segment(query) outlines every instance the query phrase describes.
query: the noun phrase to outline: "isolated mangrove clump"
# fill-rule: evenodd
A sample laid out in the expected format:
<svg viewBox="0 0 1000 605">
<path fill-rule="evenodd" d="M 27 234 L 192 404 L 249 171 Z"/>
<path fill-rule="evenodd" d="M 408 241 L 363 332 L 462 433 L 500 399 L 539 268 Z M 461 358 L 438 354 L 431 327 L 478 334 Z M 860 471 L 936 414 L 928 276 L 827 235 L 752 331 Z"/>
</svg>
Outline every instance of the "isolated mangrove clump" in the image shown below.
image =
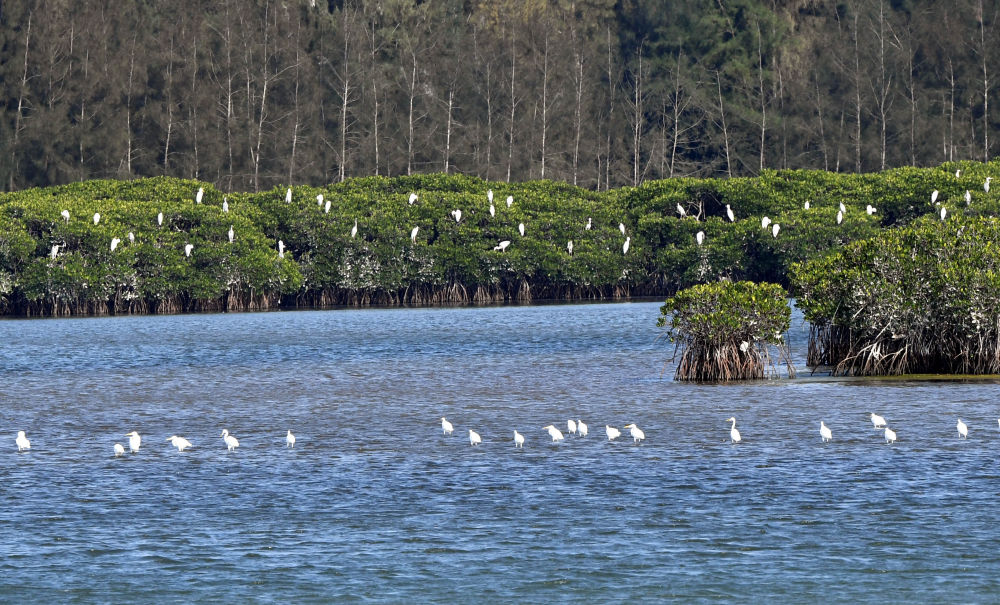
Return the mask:
<svg viewBox="0 0 1000 605">
<path fill-rule="evenodd" d="M 760 379 L 777 374 L 772 356 L 772 347 L 780 353 L 785 352 L 783 336 L 790 326 L 790 310 L 784 289 L 779 284 L 724 281 L 694 286 L 679 292 L 662 306 L 657 326 L 668 327 L 668 335 L 678 348 L 680 359 L 675 375 L 675 380 L 696 381 L 722 381 Z"/>
<path fill-rule="evenodd" d="M 792 277 L 798 305 L 812 324 L 807 362 L 811 367 L 830 366 L 833 374 L 866 376 L 920 373 L 1000 374 L 1000 221 L 992 218 L 924 218 L 907 227 L 884 231 L 869 239 L 853 242 L 825 257 L 793 266 Z"/>
</svg>

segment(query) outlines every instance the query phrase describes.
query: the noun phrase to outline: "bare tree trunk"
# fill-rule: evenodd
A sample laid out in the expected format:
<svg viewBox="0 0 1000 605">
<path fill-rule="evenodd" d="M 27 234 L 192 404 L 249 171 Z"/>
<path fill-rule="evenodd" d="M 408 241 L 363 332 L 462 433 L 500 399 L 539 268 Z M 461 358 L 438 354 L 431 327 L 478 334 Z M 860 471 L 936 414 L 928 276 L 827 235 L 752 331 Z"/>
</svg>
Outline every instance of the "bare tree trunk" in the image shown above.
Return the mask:
<svg viewBox="0 0 1000 605">
<path fill-rule="evenodd" d="M 407 176 L 412 174 L 413 147 L 414 127 L 414 115 L 416 88 L 416 79 L 417 65 L 416 52 L 411 48 L 410 54 L 411 56 L 411 77 L 409 83 L 409 100 L 408 123 L 407 152 Z"/>
<path fill-rule="evenodd" d="M 765 149 L 767 120 L 766 105 L 766 93 L 764 85 L 764 77 L 762 47 L 762 34 L 760 28 L 759 21 L 755 21 L 758 46 L 758 78 L 760 101 L 761 116 L 760 139 L 759 166 L 759 170 L 763 172 L 765 165 Z"/>
<path fill-rule="evenodd" d="M 583 55 L 579 47 L 579 42 L 575 29 L 572 33 L 574 44 L 575 105 L 574 114 L 574 139 L 573 162 L 573 185 L 578 186 L 580 145 L 582 126 L 583 79 L 584 63 Z"/>
<path fill-rule="evenodd" d="M 956 83 L 954 67 L 951 57 L 948 58 L 949 71 L 950 100 L 948 122 L 948 139 L 946 151 L 948 161 L 953 161 L 954 157 L 954 129 L 955 107 L 955 99 Z"/>
<path fill-rule="evenodd" d="M 641 134 L 643 121 L 642 104 L 642 51 L 643 43 L 640 43 L 638 50 L 638 64 L 636 73 L 634 73 L 633 110 L 633 186 L 638 186 L 639 182 L 639 170 L 641 150 Z"/>
<path fill-rule="evenodd" d="M 125 160 L 126 166 L 126 173 L 130 178 L 132 175 L 132 142 L 131 119 L 132 112 L 131 105 L 134 68 L 135 48 L 137 33 L 133 33 L 133 38 L 130 52 L 129 71 L 126 95 L 126 118 L 127 140 L 127 152 Z"/>
<path fill-rule="evenodd" d="M 729 140 L 725 116 L 723 97 L 721 91 L 721 78 L 719 72 L 715 71 L 716 79 L 721 123 L 724 139 L 724 148 L 726 163 L 726 173 L 729 178 L 732 178 L 732 171 Z"/>
<path fill-rule="evenodd" d="M 814 82 L 815 90 L 815 98 L 817 113 L 822 157 L 823 155 L 824 170 L 829 170 L 829 162 L 827 145 L 825 137 L 824 121 L 823 116 L 822 98 L 819 91 L 818 82 Z"/>
<path fill-rule="evenodd" d="M 166 91 L 165 91 L 167 110 L 167 121 L 164 147 L 163 158 L 163 173 L 165 176 L 169 174 L 169 162 L 171 137 L 173 128 L 172 73 L 174 45 L 174 37 L 171 32 L 168 59 L 168 63 L 166 71 Z"/>
<path fill-rule="evenodd" d="M 983 12 L 983 1 L 979 0 L 978 12 L 980 28 L 980 44 L 982 64 L 983 84 L 983 130 L 984 134 L 983 153 L 983 161 L 988 162 L 990 157 L 989 146 L 989 78 L 987 69 L 987 53 L 988 49 L 985 43 L 985 16 Z"/>
<path fill-rule="evenodd" d="M 346 165 L 347 161 L 346 152 L 346 144 L 348 117 L 349 99 L 351 90 L 350 85 L 351 75 L 349 65 L 349 34 L 347 24 L 346 7 L 344 11 L 343 34 L 344 39 L 343 56 L 343 70 L 341 94 L 342 100 L 341 106 L 340 127 L 340 144 L 339 181 L 344 182 L 346 175 Z M 411 99 L 411 126 L 410 135 L 412 139 L 412 96 Z"/>
<path fill-rule="evenodd" d="M 293 122 L 291 147 L 288 170 L 288 185 L 293 183 L 298 136 L 299 131 L 301 126 L 300 122 L 299 101 L 300 79 L 300 54 L 299 37 L 301 26 L 301 22 L 297 21 L 295 43 L 296 48 L 294 69 L 295 75 L 294 89 L 293 98 Z"/>
<path fill-rule="evenodd" d="M 369 50 L 373 97 L 373 133 L 374 155 L 374 174 L 378 176 L 380 163 L 379 146 L 379 113 L 378 62 L 378 53 L 381 47 L 378 42 L 377 36 L 378 30 L 375 16 L 372 16 L 371 20 L 367 22 L 370 26 L 369 35 Z"/>
<path fill-rule="evenodd" d="M 862 169 L 861 136 L 861 130 L 862 126 L 861 121 L 862 111 L 860 90 L 861 92 L 861 78 L 858 23 L 858 16 L 855 14 L 853 35 L 854 40 L 855 74 L 855 91 L 856 95 L 855 100 L 856 134 L 855 139 L 856 155 L 856 164 L 855 168 L 856 172 L 860 173 Z"/>
<path fill-rule="evenodd" d="M 543 84 L 542 97 L 542 118 L 541 141 L 541 171 L 540 178 L 544 180 L 545 176 L 546 144 L 547 127 L 548 91 L 548 70 L 549 38 L 549 29 L 546 27 L 545 32 L 543 58 L 542 83 Z"/>
<path fill-rule="evenodd" d="M 452 129 L 452 118 L 454 99 L 454 86 L 450 86 L 448 92 L 447 117 L 445 151 L 444 164 L 443 169 L 445 174 L 449 174 L 450 164 L 450 144 Z"/>
<path fill-rule="evenodd" d="M 607 136 L 606 141 L 605 166 L 604 165 L 605 173 L 604 186 L 607 191 L 610 187 L 610 183 L 612 136 L 612 130 L 614 102 L 614 89 L 613 64 L 612 39 L 609 24 L 606 31 L 608 54 L 608 65 L 607 78 L 609 86 L 608 103 L 608 113 L 606 123 Z"/>
<path fill-rule="evenodd" d="M 509 184 L 511 178 L 512 163 L 515 134 L 515 111 L 517 103 L 515 95 L 516 59 L 516 46 L 515 41 L 516 37 L 512 28 L 511 33 L 511 67 L 510 90 L 510 115 L 508 145 L 508 155 L 506 180 Z"/>
<path fill-rule="evenodd" d="M 192 135 L 193 157 L 194 161 L 192 179 L 198 179 L 200 174 L 199 156 L 198 149 L 198 129 L 199 125 L 197 112 L 198 86 L 198 63 L 197 56 L 198 42 L 196 32 L 193 36 L 191 46 L 192 51 L 190 97 L 191 101 L 189 104 L 189 119 L 192 126 Z"/>
<path fill-rule="evenodd" d="M 17 159 L 19 134 L 22 129 L 22 118 L 27 90 L 30 38 L 31 21 L 33 13 L 29 11 L 25 34 L 25 47 L 22 76 L 18 98 L 13 137 L 11 148 L 11 172 L 9 176 L 8 190 L 14 190 L 14 176 L 19 172 Z"/>
</svg>

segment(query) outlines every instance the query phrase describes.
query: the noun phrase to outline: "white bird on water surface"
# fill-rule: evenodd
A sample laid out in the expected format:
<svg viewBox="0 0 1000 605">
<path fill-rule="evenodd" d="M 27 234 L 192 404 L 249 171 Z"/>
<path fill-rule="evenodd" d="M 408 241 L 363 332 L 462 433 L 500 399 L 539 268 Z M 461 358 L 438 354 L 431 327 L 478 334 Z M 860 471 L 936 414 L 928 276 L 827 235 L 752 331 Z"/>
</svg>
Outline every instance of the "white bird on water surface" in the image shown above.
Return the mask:
<svg viewBox="0 0 1000 605">
<path fill-rule="evenodd" d="M 204 189 L 203 188 L 199 188 L 196 194 L 196 203 L 201 205 L 203 197 L 204 193 Z"/>
<path fill-rule="evenodd" d="M 956 425 L 958 433 L 960 438 L 967 438 L 968 434 L 968 427 L 966 423 L 965 423 L 959 418 Z"/>
<path fill-rule="evenodd" d="M 15 442 L 17 446 L 19 452 L 21 451 L 30 449 L 31 445 L 29 440 L 26 436 L 25 431 L 21 430 L 23 431 L 18 431 L 17 436 Z"/>
<path fill-rule="evenodd" d="M 414 245 L 416 242 L 417 235 L 419 231 L 419 226 L 415 226 L 411 231 L 411 240 Z"/>
<path fill-rule="evenodd" d="M 520 222 L 518 228 L 519 232 L 522 237 L 525 235 L 525 226 L 523 222 Z"/>
<path fill-rule="evenodd" d="M 870 419 L 875 429 L 883 428 L 887 425 L 886 420 L 883 416 L 878 415 L 874 413 L 870 413 Z"/>
<path fill-rule="evenodd" d="M 129 443 L 130 453 L 135 453 L 139 451 L 141 443 L 141 438 L 137 431 L 133 431 L 124 435 L 129 437 Z"/>
<path fill-rule="evenodd" d="M 234 230 L 232 225 L 231 225 L 227 234 L 228 236 L 229 243 L 233 243 L 234 239 Z"/>
<path fill-rule="evenodd" d="M 113 449 L 114 449 L 114 453 L 116 458 L 121 456 L 124 455 L 125 451 L 123 446 L 119 443 L 115 443 Z"/>
<path fill-rule="evenodd" d="M 99 223 L 101 217 L 100 213 L 95 213 L 93 217 L 93 221 L 95 226 Z"/>
<path fill-rule="evenodd" d="M 469 432 L 470 445 L 474 446 L 478 444 L 481 444 L 482 440 L 481 436 L 475 431 L 470 429 Z"/>
<path fill-rule="evenodd" d="M 408 203 L 411 205 L 415 203 L 418 199 L 418 195 L 415 193 L 411 192 L 408 199 Z"/>
<path fill-rule="evenodd" d="M 186 449 L 192 447 L 191 442 L 184 438 L 175 435 L 166 439 L 166 441 L 170 441 L 172 445 L 177 448 L 179 452 L 183 452 Z"/>
<path fill-rule="evenodd" d="M 627 237 L 623 245 L 623 254 L 627 254 L 628 251 L 630 247 L 630 237 Z"/>
<path fill-rule="evenodd" d="M 580 436 L 585 437 L 589 434 L 589 430 L 588 426 L 581 420 L 577 420 L 577 429 Z"/>
<path fill-rule="evenodd" d="M 637 427 L 634 423 L 626 425 L 622 428 L 630 429 L 630 434 L 633 438 L 635 444 L 645 439 L 645 435 L 643 431 Z"/>
<path fill-rule="evenodd" d="M 896 432 L 891 429 L 887 427 L 883 430 L 887 445 L 895 442 L 897 438 Z"/>
<path fill-rule="evenodd" d="M 494 247 L 494 252 L 498 250 L 502 252 L 506 250 L 507 247 L 511 244 L 511 240 L 506 240 L 499 242 L 499 244 L 498 245 Z"/>
<path fill-rule="evenodd" d="M 823 442 L 828 442 L 832 440 L 832 433 L 829 427 L 826 426 L 822 420 L 821 422 L 820 432 L 821 436 Z"/>
<path fill-rule="evenodd" d="M 524 440 L 524 436 L 514 429 L 514 439 L 515 447 L 519 447 L 523 449 Z"/>
<path fill-rule="evenodd" d="M 290 430 L 287 430 L 286 437 L 286 447 L 290 448 L 294 447 L 296 441 L 295 437 Z"/>
<path fill-rule="evenodd" d="M 730 432 L 731 442 L 735 444 L 741 442 L 741 435 L 739 431 L 735 427 L 736 422 L 735 417 L 731 417 L 726 420 L 726 422 L 731 422 L 732 424 Z"/>
<path fill-rule="evenodd" d="M 567 420 L 567 432 L 572 435 L 577 433 L 577 427 L 576 422 L 572 419 Z"/>
<path fill-rule="evenodd" d="M 292 189 L 288 188 L 286 192 L 285 199 L 286 203 L 291 203 L 292 199 Z"/>
<path fill-rule="evenodd" d="M 704 241 L 705 235 L 703 231 L 699 231 L 696 235 L 696 239 L 698 246 L 702 245 Z"/>
<path fill-rule="evenodd" d="M 553 442 L 560 441 L 564 439 L 562 432 L 553 425 L 549 425 L 542 428 L 548 431 L 548 433 L 551 437 Z"/>
<path fill-rule="evenodd" d="M 223 429 L 221 435 L 227 447 L 228 451 L 234 451 L 238 446 L 239 448 L 239 443 L 235 436 L 231 435 L 227 429 Z"/>
<path fill-rule="evenodd" d="M 189 243 L 185 245 L 184 249 L 185 251 L 185 255 L 190 258 L 194 245 Z"/>
<path fill-rule="evenodd" d="M 606 433 L 609 441 L 616 439 L 621 435 L 620 431 L 616 428 L 606 424 Z"/>
<path fill-rule="evenodd" d="M 61 211 L 61 215 L 67 223 L 68 223 L 70 219 L 70 215 L 69 211 L 65 209 Z"/>
<path fill-rule="evenodd" d="M 443 430 L 443 434 L 448 435 L 452 434 L 453 430 L 453 426 L 451 422 L 447 421 L 445 417 L 441 417 L 441 425 Z"/>
</svg>

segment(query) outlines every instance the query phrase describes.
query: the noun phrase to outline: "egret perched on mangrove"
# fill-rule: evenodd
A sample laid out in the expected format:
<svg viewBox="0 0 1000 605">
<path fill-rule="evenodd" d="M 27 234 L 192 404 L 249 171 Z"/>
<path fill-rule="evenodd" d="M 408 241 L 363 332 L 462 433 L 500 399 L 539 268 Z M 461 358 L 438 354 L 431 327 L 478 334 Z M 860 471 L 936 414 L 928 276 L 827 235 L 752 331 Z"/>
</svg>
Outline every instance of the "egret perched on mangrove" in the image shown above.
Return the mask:
<svg viewBox="0 0 1000 605">
<path fill-rule="evenodd" d="M 574 241 L 570 240 L 567 243 L 567 249 L 569 254 L 572 255 L 573 253 L 573 242 Z"/>
<path fill-rule="evenodd" d="M 810 208 L 810 201 L 808 200 L 806 200 L 804 204 L 804 210 L 809 210 Z"/>
<path fill-rule="evenodd" d="M 129 443 L 130 453 L 135 453 L 139 451 L 141 443 L 141 438 L 137 431 L 133 431 L 124 435 L 129 437 Z"/>
<path fill-rule="evenodd" d="M 196 194 L 196 203 L 201 205 L 203 197 L 204 193 L 204 189 L 203 188 L 199 188 Z"/>
<path fill-rule="evenodd" d="M 581 420 L 577 420 L 577 430 L 579 435 L 583 437 L 587 436 L 589 432 L 589 427 Z"/>
<path fill-rule="evenodd" d="M 625 225 L 621 222 L 619 224 L 619 229 L 623 236 L 624 234 L 625 236 L 626 230 Z"/>
<path fill-rule="evenodd" d="M 645 435 L 643 431 L 637 427 L 634 423 L 626 425 L 622 428 L 630 429 L 630 434 L 633 438 L 635 444 L 645 439 Z"/>
<path fill-rule="evenodd" d="M 877 209 L 873 206 L 869 204 L 869 205 L 866 206 L 866 213 L 870 216 L 876 213 Z"/>
<path fill-rule="evenodd" d="M 18 448 L 18 451 L 28 450 L 31 447 L 29 439 L 25 436 L 25 431 L 21 430 L 23 431 L 18 431 L 17 436 L 15 442 Z"/>
<path fill-rule="evenodd" d="M 509 240 L 503 240 L 505 241 L 500 241 L 498 245 L 494 247 L 494 251 L 498 250 L 502 252 L 506 250 L 506 248 L 510 245 L 511 241 Z"/>
<path fill-rule="evenodd" d="M 957 430 L 960 438 L 967 438 L 968 434 L 968 427 L 966 423 L 965 423 L 959 418 L 957 422 Z"/>
<path fill-rule="evenodd" d="M 512 195 L 508 195 L 506 199 L 506 204 L 509 209 L 512 206 L 514 199 Z"/>
<path fill-rule="evenodd" d="M 616 428 L 606 424 L 606 433 L 609 441 L 616 439 L 621 435 L 620 431 Z"/>
<path fill-rule="evenodd" d="M 957 169 L 955 172 L 955 179 L 960 178 L 961 170 L 962 169 Z"/>
<path fill-rule="evenodd" d="M 780 230 L 780 225 L 776 223 L 772 225 L 772 234 L 774 238 L 777 238 L 778 234 Z"/>
<path fill-rule="evenodd" d="M 59 246 L 60 245 L 56 244 L 52 246 L 50 253 L 50 257 L 51 259 L 55 259 L 58 254 Z"/>
<path fill-rule="evenodd" d="M 984 192 L 988 193 L 990 189 L 990 182 L 992 179 L 992 177 L 987 177 L 984 183 Z"/>
<path fill-rule="evenodd" d="M 937 204 L 936 203 L 939 195 L 939 191 L 938 190 L 934 190 L 931 195 L 931 203 Z"/>
<path fill-rule="evenodd" d="M 411 240 L 414 245 L 416 242 L 417 235 L 419 231 L 419 226 L 415 226 L 411 231 Z"/>
<path fill-rule="evenodd" d="M 487 195 L 488 201 L 492 204 L 494 197 L 494 195 L 492 189 L 488 190 Z"/>
<path fill-rule="evenodd" d="M 731 209 L 730 204 L 726 204 L 726 212 L 727 216 L 731 222 L 735 222 L 735 216 L 733 210 Z"/>
<path fill-rule="evenodd" d="M 572 435 L 577 433 L 577 427 L 576 422 L 572 419 L 567 420 L 567 432 Z"/>
<path fill-rule="evenodd" d="M 453 426 L 451 422 L 447 421 L 445 417 L 441 417 L 441 424 L 443 431 L 444 435 L 450 435 L 453 431 Z"/>
<path fill-rule="evenodd" d="M 942 222 L 946 219 L 947 212 L 945 207 L 943 205 L 941 208 L 940 215 Z"/>
<path fill-rule="evenodd" d="M 832 433 L 829 427 L 826 426 L 823 421 L 821 421 L 820 432 L 821 437 L 823 442 L 828 442 L 832 440 Z"/>
<path fill-rule="evenodd" d="M 358 224 L 356 219 L 355 218 L 354 224 L 351 230 L 350 235 L 351 233 L 351 238 L 355 238 L 356 235 L 358 230 Z"/>
<path fill-rule="evenodd" d="M 95 213 L 93 217 L 93 221 L 95 226 L 99 223 L 101 217 L 100 213 Z"/>
<path fill-rule="evenodd" d="M 591 230 L 592 226 L 592 218 L 590 217 L 588 217 L 587 222 L 585 226 L 585 230 Z"/>
<path fill-rule="evenodd" d="M 741 435 L 739 431 L 735 427 L 736 422 L 735 417 L 731 417 L 726 420 L 726 422 L 731 422 L 732 424 L 730 432 L 731 442 L 735 444 L 741 442 Z"/>
<path fill-rule="evenodd" d="M 227 429 L 223 429 L 221 435 L 227 447 L 228 451 L 234 451 L 239 445 L 238 440 L 232 435 L 231 435 Z"/>
<path fill-rule="evenodd" d="M 189 257 L 191 256 L 191 253 L 193 249 L 193 244 L 187 243 L 184 248 L 186 256 Z"/>
<path fill-rule="evenodd" d="M 525 440 L 524 436 L 514 429 L 514 439 L 515 447 L 519 447 L 523 449 L 524 440 Z"/>
<path fill-rule="evenodd" d="M 121 443 L 115 443 L 113 447 L 115 458 L 119 457 L 125 454 L 125 450 Z"/>
<path fill-rule="evenodd" d="M 68 223 L 70 219 L 70 215 L 69 211 L 65 209 L 61 211 L 61 215 L 67 223 Z"/>
<path fill-rule="evenodd" d="M 317 201 L 317 205 L 318 207 L 323 205 L 324 199 L 324 198 L 323 194 L 318 194 L 316 197 Z"/>
<path fill-rule="evenodd" d="M 883 428 L 887 425 L 886 420 L 883 416 L 878 415 L 874 413 L 870 413 L 870 419 L 875 429 Z"/>
<path fill-rule="evenodd" d="M 120 243 L 121 242 L 120 238 L 115 237 L 111 239 L 110 248 L 110 252 L 114 252 Z"/>
<path fill-rule="evenodd" d="M 966 201 L 967 205 L 971 204 L 971 191 L 967 190 L 966 191 L 964 197 L 965 202 Z"/>
<path fill-rule="evenodd" d="M 160 212 L 159 214 L 158 212 L 157 219 L 158 225 L 162 226 L 164 217 L 162 212 Z"/>
<path fill-rule="evenodd" d="M 324 213 L 329 213 L 331 206 L 331 202 L 330 200 L 326 200 L 324 207 Z"/>
<path fill-rule="evenodd" d="M 414 204 L 418 199 L 418 195 L 416 193 L 412 192 L 411 192 L 409 196 L 409 197 L 408 201 L 410 205 Z"/>
<path fill-rule="evenodd" d="M 481 436 L 475 431 L 470 429 L 469 432 L 470 445 L 474 446 L 478 444 L 481 444 L 482 440 Z"/>
<path fill-rule="evenodd" d="M 552 438 L 553 442 L 559 441 L 564 439 L 563 433 L 553 425 L 549 425 L 542 428 L 548 431 L 548 433 Z"/>
<path fill-rule="evenodd" d="M 227 213 L 229 212 L 229 208 L 228 201 L 224 198 L 223 204 L 222 207 L 223 212 Z"/>
<path fill-rule="evenodd" d="M 523 222 L 520 222 L 518 228 L 519 232 L 522 237 L 525 235 L 525 226 Z"/>
<path fill-rule="evenodd" d="M 459 209 L 455 209 L 451 213 L 456 222 L 456 223 L 460 223 L 462 214 L 462 211 Z"/>
<path fill-rule="evenodd" d="M 842 223 L 844 217 L 843 215 L 843 211 L 838 211 L 836 218 L 838 226 Z"/>
<path fill-rule="evenodd" d="M 680 203 L 677 203 L 676 206 L 677 211 L 682 218 L 686 216 L 686 211 Z"/>
<path fill-rule="evenodd" d="M 770 218 L 766 216 L 764 216 L 761 220 L 761 228 L 766 230 L 771 223 L 772 222 Z"/>
<path fill-rule="evenodd" d="M 130 244 L 134 244 L 135 238 L 134 233 L 130 231 L 127 236 L 129 240 Z"/>
<path fill-rule="evenodd" d="M 172 445 L 177 448 L 179 452 L 183 452 L 186 449 L 192 447 L 192 444 L 185 438 L 174 435 L 166 439 L 166 441 L 170 441 Z"/>
<path fill-rule="evenodd" d="M 896 432 L 891 429 L 887 427 L 883 430 L 887 445 L 895 442 L 897 438 Z"/>
<path fill-rule="evenodd" d="M 292 189 L 288 188 L 286 192 L 285 199 L 286 203 L 291 203 L 292 199 Z"/>
<path fill-rule="evenodd" d="M 495 217 L 496 212 L 495 207 L 491 202 L 489 209 L 491 217 Z"/>
<path fill-rule="evenodd" d="M 839 208 L 840 212 L 846 212 L 846 208 L 842 201 L 839 204 Z"/>
<path fill-rule="evenodd" d="M 228 236 L 229 243 L 233 243 L 234 239 L 234 230 L 232 224 L 229 229 L 227 234 Z"/>
<path fill-rule="evenodd" d="M 278 240 L 278 254 L 279 258 L 284 258 L 284 252 L 285 246 L 282 240 Z"/>
<path fill-rule="evenodd" d="M 286 447 L 290 448 L 294 447 L 296 441 L 295 437 L 290 430 L 287 430 L 286 437 Z"/>
<path fill-rule="evenodd" d="M 696 241 L 699 246 L 702 245 L 705 237 L 705 235 L 703 231 L 699 231 L 696 235 Z"/>
<path fill-rule="evenodd" d="M 627 237 L 624 243 L 623 244 L 623 254 L 627 254 L 628 251 L 630 247 L 630 237 Z"/>
</svg>

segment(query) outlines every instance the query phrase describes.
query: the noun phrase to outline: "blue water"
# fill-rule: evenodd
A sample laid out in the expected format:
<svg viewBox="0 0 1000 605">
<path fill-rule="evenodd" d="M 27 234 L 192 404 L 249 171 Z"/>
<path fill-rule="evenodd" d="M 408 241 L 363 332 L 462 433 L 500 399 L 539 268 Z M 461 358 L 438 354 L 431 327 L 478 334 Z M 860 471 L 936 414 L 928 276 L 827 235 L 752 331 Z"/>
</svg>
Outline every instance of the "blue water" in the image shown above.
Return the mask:
<svg viewBox="0 0 1000 605">
<path fill-rule="evenodd" d="M 995 602 L 1000 600 L 1000 534 L 994 514 L 1000 488 L 998 384 L 800 379 L 722 386 L 682 385 L 671 380 L 670 345 L 657 339 L 655 303 L 440 309 L 359 310 L 0 322 L 0 599 L 45 602 L 216 601 L 225 596 L 249 602 L 550 601 L 623 602 L 631 600 L 814 602 Z M 552 422 L 564 430 L 567 418 L 582 418 L 591 434 L 553 444 L 542 427 Z M 115 460 L 111 446 L 135 428 L 144 438 L 141 452 Z M 648 438 L 636 446 L 627 435 L 609 444 L 603 425 L 621 426 L 636 422 Z M 866 418 L 871 410 L 886 416 L 900 440 L 887 446 Z M 789 337 L 797 364 L 804 358 L 805 327 L 797 320 Z M 195 443 L 181 455 L 164 440 L 175 433 Z M 13 444 L 16 430 L 26 430 L 33 449 L 19 454 Z M 735 415 L 744 442 L 730 445 L 727 417 Z M 227 427 L 242 444 L 230 454 L 219 435 Z M 834 442 L 820 443 L 819 420 L 833 429 Z M 957 417 L 970 424 L 969 440 L 957 439 Z M 528 438 L 523 452 L 512 447 L 514 428 Z M 441 435 L 440 416 L 455 423 L 454 436 Z M 469 427 L 483 435 L 482 446 L 469 447 Z M 294 450 L 283 447 L 287 428 L 299 438 Z"/>
</svg>

